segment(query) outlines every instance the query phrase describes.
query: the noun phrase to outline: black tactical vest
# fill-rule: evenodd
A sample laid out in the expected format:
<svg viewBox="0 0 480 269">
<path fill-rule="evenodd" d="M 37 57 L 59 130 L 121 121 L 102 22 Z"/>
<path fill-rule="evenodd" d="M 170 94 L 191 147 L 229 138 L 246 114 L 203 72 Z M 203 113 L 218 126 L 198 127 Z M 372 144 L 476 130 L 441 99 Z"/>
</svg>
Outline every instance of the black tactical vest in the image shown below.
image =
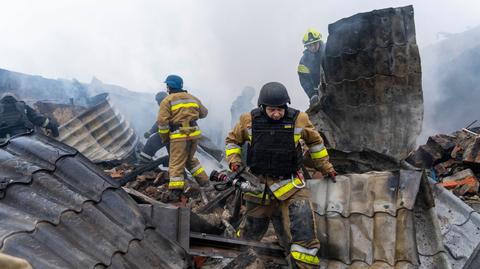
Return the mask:
<svg viewBox="0 0 480 269">
<path fill-rule="evenodd" d="M 4 103 L 0 103 L 0 137 L 6 137 L 7 134 L 14 135 L 26 131 L 30 130 L 34 128 L 33 124 L 27 118 L 25 105 L 21 102 L 6 102 Z"/>
<path fill-rule="evenodd" d="M 296 147 L 294 139 L 295 122 L 298 115 L 299 111 L 292 108 L 287 108 L 284 118 L 278 122 L 270 119 L 261 109 L 257 108 L 251 111 L 252 121 L 252 140 L 248 150 L 247 163 L 253 173 L 258 174 L 274 176 L 284 176 L 288 177 L 298 171 L 302 162 L 302 151 L 300 145 Z"/>
</svg>

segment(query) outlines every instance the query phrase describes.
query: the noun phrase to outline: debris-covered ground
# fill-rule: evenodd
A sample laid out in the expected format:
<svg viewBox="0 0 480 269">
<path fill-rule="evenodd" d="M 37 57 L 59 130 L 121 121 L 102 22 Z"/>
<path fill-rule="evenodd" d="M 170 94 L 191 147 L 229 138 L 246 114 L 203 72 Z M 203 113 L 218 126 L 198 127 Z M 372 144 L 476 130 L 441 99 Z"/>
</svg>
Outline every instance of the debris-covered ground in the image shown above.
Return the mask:
<svg viewBox="0 0 480 269">
<path fill-rule="evenodd" d="M 423 105 L 420 62 L 415 36 L 413 8 L 409 6 L 362 13 L 331 24 L 326 50 L 328 85 L 321 102 L 311 107 L 309 114 L 316 127 L 322 132 L 329 147 L 330 159 L 339 173 L 336 183 L 327 181 L 304 162 L 313 180 L 307 182 L 312 191 L 312 203 L 316 216 L 322 268 L 436 268 L 475 268 L 475 259 L 480 259 L 480 215 L 444 188 L 448 189 L 479 212 L 480 146 L 480 128 L 463 129 L 449 135 L 439 134 L 432 137 L 404 160 L 413 147 L 422 125 Z M 135 153 L 141 146 L 138 136 L 126 120 L 109 102 L 106 93 L 89 98 L 85 87 L 78 83 L 68 83 L 73 90 L 82 92 L 81 102 L 75 104 L 63 93 L 61 105 L 37 103 L 37 108 L 61 124 L 59 142 L 33 135 L 13 139 L 11 143 L 0 147 L 0 213 L 6 216 L 0 225 L 1 250 L 49 268 L 60 267 L 92 268 L 98 266 L 120 268 L 121 262 L 129 269 L 132 261 L 140 268 L 281 268 L 286 265 L 285 249 L 281 247 L 272 225 L 261 242 L 248 242 L 235 237 L 236 229 L 245 212 L 239 191 L 215 190 L 212 186 L 200 187 L 186 171 L 188 186 L 181 201 L 172 203 L 166 184 L 169 178 L 164 156 L 148 164 L 139 164 Z M 224 170 L 222 151 L 206 138 L 199 143 L 198 156 L 206 171 Z M 82 235 L 80 240 L 69 235 L 73 232 Z M 152 113 L 149 105 L 141 108 Z"/>
</svg>

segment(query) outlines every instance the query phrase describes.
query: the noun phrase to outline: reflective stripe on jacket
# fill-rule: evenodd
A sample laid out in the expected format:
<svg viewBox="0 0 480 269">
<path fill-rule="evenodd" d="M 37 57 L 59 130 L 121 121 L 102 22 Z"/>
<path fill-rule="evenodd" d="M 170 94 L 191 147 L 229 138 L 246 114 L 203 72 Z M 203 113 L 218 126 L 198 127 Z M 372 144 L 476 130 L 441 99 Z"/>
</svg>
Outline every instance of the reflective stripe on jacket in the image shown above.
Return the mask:
<svg viewBox="0 0 480 269">
<path fill-rule="evenodd" d="M 171 177 L 168 184 L 168 188 L 171 189 L 182 189 L 182 191 L 185 187 L 185 182 L 183 177 Z"/>
<path fill-rule="evenodd" d="M 245 193 L 245 199 L 256 203 L 262 203 L 268 204 L 270 199 L 275 198 L 282 201 L 287 199 L 296 192 L 304 187 L 305 187 L 305 183 L 303 179 L 297 177 L 289 179 L 283 179 L 281 180 L 269 177 L 260 177 L 260 180 L 265 181 L 269 187 L 269 191 L 273 194 L 274 197 L 272 197 L 267 193 L 264 200 L 264 191 L 258 194 L 250 193 L 249 192 Z M 260 188 L 265 188 L 263 183 L 264 186 Z"/>
<path fill-rule="evenodd" d="M 301 111 L 295 122 L 295 129 L 294 138 L 296 145 L 301 138 L 310 149 L 310 154 L 314 162 L 316 169 L 322 172 L 323 175 L 327 174 L 333 170 L 333 166 L 329 161 L 328 153 L 323 143 L 323 140 L 309 119 L 307 114 Z M 241 147 L 245 142 L 249 143 L 251 140 L 251 117 L 250 113 L 246 113 L 241 116 L 239 121 L 229 133 L 226 139 L 226 146 L 225 151 L 227 160 L 229 164 L 236 163 L 241 163 Z"/>
<path fill-rule="evenodd" d="M 170 139 L 185 139 L 183 140 L 199 139 L 201 135 L 201 132 L 198 126 L 189 126 L 190 123 L 207 116 L 208 112 L 207 108 L 203 105 L 199 99 L 185 91 L 170 93 L 160 104 L 159 112 L 157 116 L 158 131 L 163 141 Z M 170 126 L 183 126 L 172 132 Z"/>
</svg>

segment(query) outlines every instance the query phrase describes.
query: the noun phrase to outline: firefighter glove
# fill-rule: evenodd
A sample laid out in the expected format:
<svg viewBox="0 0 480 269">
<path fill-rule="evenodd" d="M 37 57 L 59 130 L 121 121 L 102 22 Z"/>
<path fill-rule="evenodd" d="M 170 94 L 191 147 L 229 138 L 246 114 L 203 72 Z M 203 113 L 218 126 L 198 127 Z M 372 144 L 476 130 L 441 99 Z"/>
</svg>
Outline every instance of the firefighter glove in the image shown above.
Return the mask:
<svg viewBox="0 0 480 269">
<path fill-rule="evenodd" d="M 149 131 L 148 131 L 144 133 L 144 138 L 147 139 L 150 137 L 152 133 Z"/>
<path fill-rule="evenodd" d="M 234 172 L 236 172 L 241 166 L 241 164 L 239 163 L 231 163 L 230 166 L 230 170 Z"/>
<path fill-rule="evenodd" d="M 328 173 L 328 177 L 335 183 L 336 183 L 336 180 L 337 172 L 334 170 Z"/>
</svg>

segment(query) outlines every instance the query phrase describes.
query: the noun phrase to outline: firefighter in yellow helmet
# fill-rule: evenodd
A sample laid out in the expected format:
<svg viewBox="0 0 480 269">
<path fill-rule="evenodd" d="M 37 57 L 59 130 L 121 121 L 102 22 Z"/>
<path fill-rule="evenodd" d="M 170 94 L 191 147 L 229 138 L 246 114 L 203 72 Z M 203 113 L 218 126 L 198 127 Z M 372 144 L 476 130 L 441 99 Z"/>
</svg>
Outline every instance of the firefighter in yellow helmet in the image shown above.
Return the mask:
<svg viewBox="0 0 480 269">
<path fill-rule="evenodd" d="M 304 90 L 310 99 L 311 104 L 318 102 L 320 93 L 319 89 L 325 90 L 326 83 L 324 69 L 325 56 L 324 55 L 325 47 L 323 42 L 321 33 L 312 28 L 310 28 L 304 35 L 303 42 L 305 49 L 298 65 L 297 71 L 301 85 Z"/>
<path fill-rule="evenodd" d="M 289 253 L 289 259 L 293 268 L 319 268 L 319 260 L 317 256 L 320 245 L 316 232 L 316 225 L 311 203 L 309 199 L 310 194 L 300 171 L 300 166 L 302 162 L 302 148 L 298 140 L 302 139 L 309 148 L 310 155 L 316 167 L 323 174 L 333 178 L 337 175 L 329 160 L 328 153 L 319 134 L 310 121 L 307 114 L 287 106 L 290 100 L 285 86 L 277 82 L 271 82 L 264 85 L 259 93 L 258 108 L 242 115 L 237 123 L 226 139 L 226 157 L 231 169 L 235 172 L 241 165 L 241 148 L 244 143 L 248 143 L 247 165 L 252 173 L 256 175 L 265 186 L 263 192 L 259 194 L 249 193 L 244 194 L 247 210 L 246 215 L 236 235 L 249 240 L 261 240 L 268 228 L 271 219 L 282 244 Z M 287 238 L 283 238 L 282 234 L 286 234 Z"/>
<path fill-rule="evenodd" d="M 207 185 L 209 181 L 207 175 L 197 158 L 194 157 L 198 145 L 198 141 L 201 137 L 201 132 L 197 124 L 197 120 L 206 117 L 208 112 L 207 108 L 202 104 L 200 100 L 183 89 L 183 82 L 182 78 L 176 75 L 169 75 L 165 81 L 169 95 L 160 103 L 160 108 L 157 118 L 158 130 L 163 142 L 170 141 L 169 158 L 169 175 L 170 179 L 168 187 L 171 191 L 170 199 L 173 201 L 179 201 L 185 187 L 184 169 L 186 168 L 201 186 Z"/>
</svg>

